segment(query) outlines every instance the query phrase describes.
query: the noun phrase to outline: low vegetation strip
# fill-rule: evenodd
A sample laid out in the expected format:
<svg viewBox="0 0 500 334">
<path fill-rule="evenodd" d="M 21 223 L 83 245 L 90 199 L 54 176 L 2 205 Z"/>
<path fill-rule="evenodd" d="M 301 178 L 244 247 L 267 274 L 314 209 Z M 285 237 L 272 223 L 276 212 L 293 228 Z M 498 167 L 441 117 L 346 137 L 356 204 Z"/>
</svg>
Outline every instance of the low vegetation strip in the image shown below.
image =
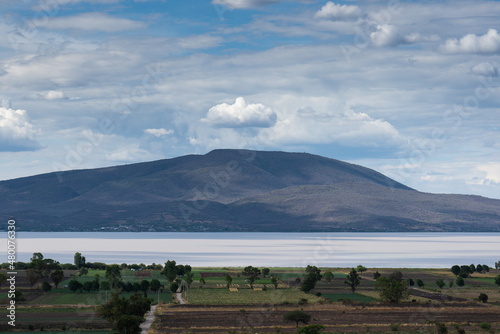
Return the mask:
<svg viewBox="0 0 500 334">
<path fill-rule="evenodd" d="M 292 289 L 276 289 L 264 291 L 256 291 L 248 289 L 240 289 L 237 293 L 233 293 L 228 289 L 190 289 L 188 293 L 188 304 L 211 305 L 235 305 L 258 304 L 281 304 L 285 303 L 294 304 L 298 304 L 303 298 L 308 303 L 315 303 L 319 301 L 319 297 Z"/>
</svg>

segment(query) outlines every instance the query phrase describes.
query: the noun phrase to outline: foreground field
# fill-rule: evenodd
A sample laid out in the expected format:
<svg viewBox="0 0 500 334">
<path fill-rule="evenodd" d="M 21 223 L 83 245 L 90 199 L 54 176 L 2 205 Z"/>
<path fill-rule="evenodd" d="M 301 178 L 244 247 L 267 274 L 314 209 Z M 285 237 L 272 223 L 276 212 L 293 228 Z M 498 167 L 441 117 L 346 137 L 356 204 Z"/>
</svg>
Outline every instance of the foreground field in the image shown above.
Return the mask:
<svg viewBox="0 0 500 334">
<path fill-rule="evenodd" d="M 283 314 L 293 310 L 302 310 L 312 316 L 311 324 L 320 324 L 326 326 L 325 333 L 351 333 L 368 332 L 391 333 L 395 332 L 416 333 L 436 333 L 436 322 L 443 323 L 449 333 L 458 333 L 458 328 L 470 333 L 500 333 L 500 292 L 494 278 L 500 274 L 500 270 L 492 270 L 488 273 L 474 273 L 471 278 L 466 278 L 464 287 L 449 283 L 456 279 L 449 269 L 371 269 L 361 274 L 362 279 L 354 294 L 344 283 L 350 268 L 322 268 L 322 272 L 331 271 L 334 275 L 332 280 L 320 280 L 309 294 L 299 290 L 306 268 L 270 268 L 270 273 L 259 277 L 252 288 L 242 272 L 242 268 L 193 268 L 193 281 L 181 297 L 188 305 L 179 305 L 166 280 L 159 270 L 121 271 L 122 282 L 138 283 L 142 280 L 159 279 L 163 286 L 159 292 L 146 291 L 154 304 L 159 303 L 151 333 L 234 333 L 238 332 L 259 333 L 297 333 L 296 324 L 283 322 Z M 30 286 L 20 270 L 19 288 L 27 300 L 16 305 L 17 331 L 50 331 L 54 333 L 77 333 L 90 330 L 91 334 L 112 333 L 112 325 L 96 316 L 95 308 L 108 300 L 111 291 L 71 292 L 67 286 L 76 271 L 65 271 L 65 278 L 58 288 L 45 293 L 38 284 Z M 411 296 L 397 304 L 383 304 L 373 278 L 375 270 L 386 277 L 396 270 L 401 271 L 403 279 L 422 280 L 423 286 L 411 286 Z M 91 270 L 85 275 L 76 277 L 79 282 L 92 282 L 96 274 L 104 280 L 105 273 L 101 270 Z M 1 290 L 0 305 L 5 308 L 7 302 L 4 285 Z M 478 300 L 479 293 L 486 293 L 489 298 L 486 304 Z M 0 326 L 1 333 L 12 330 L 4 321 Z M 441 279 L 447 284 L 439 289 L 436 281 Z M 227 274 L 233 278 L 228 290 L 226 279 Z M 179 276 L 180 286 L 186 286 L 185 277 Z M 122 297 L 129 297 L 133 292 L 122 292 Z M 278 282 L 272 282 L 271 277 L 278 277 Z"/>
<path fill-rule="evenodd" d="M 444 304 L 437 307 L 433 305 L 418 305 L 398 306 L 376 305 L 353 306 L 337 304 L 302 306 L 300 309 L 312 315 L 311 324 L 320 324 L 326 327 L 325 332 L 337 333 L 342 332 L 354 333 L 359 332 L 392 332 L 397 330 L 407 332 L 436 333 L 435 321 L 443 323 L 449 328 L 450 332 L 456 328 L 464 329 L 467 333 L 484 332 L 480 327 L 479 323 L 496 321 L 490 331 L 495 332 L 500 332 L 500 309 L 491 307 L 479 307 L 475 305 L 459 304 Z M 253 333 L 296 333 L 296 324 L 283 322 L 283 315 L 287 312 L 298 308 L 287 306 L 263 307 L 256 306 L 236 307 L 227 306 L 211 307 L 189 306 L 174 306 L 162 305 L 157 310 L 157 320 L 153 326 L 154 333 L 234 333 L 238 332 Z"/>
</svg>

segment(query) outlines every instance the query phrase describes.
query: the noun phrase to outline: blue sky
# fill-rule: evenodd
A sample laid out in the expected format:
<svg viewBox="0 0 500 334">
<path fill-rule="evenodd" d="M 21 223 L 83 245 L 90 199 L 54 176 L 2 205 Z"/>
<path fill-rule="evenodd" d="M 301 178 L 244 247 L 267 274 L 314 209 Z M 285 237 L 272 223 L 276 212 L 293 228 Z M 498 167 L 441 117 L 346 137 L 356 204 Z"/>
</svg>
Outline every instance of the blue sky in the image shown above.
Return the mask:
<svg viewBox="0 0 500 334">
<path fill-rule="evenodd" d="M 239 148 L 309 152 L 370 167 L 416 189 L 427 192 L 472 194 L 500 198 L 500 77 L 500 1 L 400 1 L 228 0 L 165 1 L 159 0 L 27 0 L 1 2 L 0 41 L 0 176 L 2 180 L 54 171 L 108 166 L 167 158 L 188 154 L 203 154 L 217 148 Z"/>
</svg>

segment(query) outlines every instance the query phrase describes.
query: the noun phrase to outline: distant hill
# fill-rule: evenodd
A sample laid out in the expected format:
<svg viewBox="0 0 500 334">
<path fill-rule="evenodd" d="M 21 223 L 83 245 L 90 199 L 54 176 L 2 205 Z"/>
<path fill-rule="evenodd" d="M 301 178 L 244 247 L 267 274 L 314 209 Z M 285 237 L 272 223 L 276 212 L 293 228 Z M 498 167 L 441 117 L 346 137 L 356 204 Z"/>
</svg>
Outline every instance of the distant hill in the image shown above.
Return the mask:
<svg viewBox="0 0 500 334">
<path fill-rule="evenodd" d="M 176 158 L 114 167 L 45 174 L 0 182 L 0 217 L 3 221 L 15 217 L 19 230 L 44 231 L 328 231 L 500 231 L 500 201 L 477 196 L 433 194 L 418 192 L 371 169 L 311 154 L 240 150 L 216 150 L 204 155 L 189 155 Z"/>
</svg>

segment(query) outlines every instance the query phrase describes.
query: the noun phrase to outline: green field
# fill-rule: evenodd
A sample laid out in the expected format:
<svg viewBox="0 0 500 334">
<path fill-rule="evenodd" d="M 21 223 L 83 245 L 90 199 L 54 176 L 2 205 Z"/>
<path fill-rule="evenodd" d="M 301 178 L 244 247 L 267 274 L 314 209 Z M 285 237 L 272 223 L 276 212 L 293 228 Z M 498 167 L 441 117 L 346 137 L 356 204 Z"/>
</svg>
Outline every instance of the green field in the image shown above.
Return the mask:
<svg viewBox="0 0 500 334">
<path fill-rule="evenodd" d="M 378 301 L 377 299 L 367 296 L 356 293 L 324 293 L 323 292 L 322 297 L 330 300 L 335 302 L 341 300 L 348 300 L 357 301 L 365 303 L 371 302 Z"/>
<path fill-rule="evenodd" d="M 236 292 L 232 292 L 225 288 L 217 289 L 208 289 L 190 289 L 188 292 L 188 301 L 190 304 L 213 305 L 234 305 L 257 304 L 284 304 L 282 303 L 298 304 L 301 299 L 306 299 L 310 303 L 318 302 L 321 299 L 313 295 L 298 291 L 294 289 L 276 289 L 265 291 L 256 291 L 249 289 L 240 289 Z"/>
</svg>

